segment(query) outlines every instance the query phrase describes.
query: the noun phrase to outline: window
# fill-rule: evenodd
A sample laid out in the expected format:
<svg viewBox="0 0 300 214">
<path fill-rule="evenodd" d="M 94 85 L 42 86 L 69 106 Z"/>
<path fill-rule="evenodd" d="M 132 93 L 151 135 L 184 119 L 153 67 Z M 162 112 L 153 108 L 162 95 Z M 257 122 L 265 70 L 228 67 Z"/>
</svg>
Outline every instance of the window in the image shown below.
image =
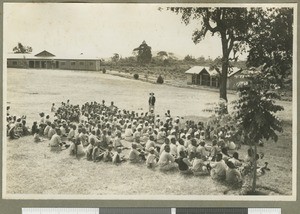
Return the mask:
<svg viewBox="0 0 300 214">
<path fill-rule="evenodd" d="M 66 64 L 64 63 L 66 62 L 62 61 L 59 63 L 63 66 Z"/>
<path fill-rule="evenodd" d="M 13 65 L 17 65 L 18 64 L 17 61 L 13 61 Z"/>
<path fill-rule="evenodd" d="M 90 62 L 91 67 L 93 65 L 95 64 L 92 62 Z"/>
<path fill-rule="evenodd" d="M 71 61 L 71 66 L 75 66 L 76 62 L 75 61 Z"/>
<path fill-rule="evenodd" d="M 80 65 L 84 65 L 84 62 L 82 61 L 81 60 Z"/>
</svg>

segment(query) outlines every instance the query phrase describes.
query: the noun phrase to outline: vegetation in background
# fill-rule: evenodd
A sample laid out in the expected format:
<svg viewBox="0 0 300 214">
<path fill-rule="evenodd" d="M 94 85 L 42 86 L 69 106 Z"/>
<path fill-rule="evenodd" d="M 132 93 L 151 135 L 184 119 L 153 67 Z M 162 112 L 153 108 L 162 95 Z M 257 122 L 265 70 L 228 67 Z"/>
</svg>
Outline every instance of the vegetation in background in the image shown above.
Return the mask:
<svg viewBox="0 0 300 214">
<path fill-rule="evenodd" d="M 201 42 L 209 32 L 213 36 L 217 36 L 221 39 L 222 49 L 221 67 L 219 70 L 216 65 L 216 69 L 220 75 L 220 98 L 227 101 L 227 81 L 228 71 L 231 61 L 237 61 L 238 57 L 237 53 L 245 52 L 250 48 L 250 56 L 247 60 L 254 59 L 255 62 L 255 52 L 265 52 L 264 48 L 256 48 L 263 43 L 268 43 L 273 49 L 273 56 L 264 58 L 260 58 L 260 64 L 268 62 L 270 63 L 268 67 L 270 71 L 274 68 L 273 66 L 277 62 L 267 59 L 271 58 L 275 59 L 279 56 L 284 54 L 280 53 L 284 49 L 285 55 L 291 55 L 289 41 L 292 42 L 292 21 L 293 13 L 292 9 L 280 8 L 265 9 L 259 8 L 223 8 L 183 7 L 171 7 L 167 9 L 180 15 L 183 22 L 187 25 L 193 20 L 199 21 L 199 27 L 193 33 L 192 38 L 195 44 Z M 282 56 L 282 61 L 286 61 L 290 65 L 290 60 L 285 60 L 285 56 Z M 260 35 L 266 35 L 267 37 L 261 39 Z M 278 48 L 278 43 L 283 46 L 282 48 Z M 278 31 L 282 32 L 278 35 Z M 274 27 L 279 25 L 280 27 Z M 275 66 L 277 68 L 280 66 Z"/>
<path fill-rule="evenodd" d="M 28 46 L 24 46 L 23 44 L 19 42 L 18 45 L 13 48 L 13 52 L 16 53 L 31 53 L 33 49 L 31 48 L 33 47 Z"/>
</svg>

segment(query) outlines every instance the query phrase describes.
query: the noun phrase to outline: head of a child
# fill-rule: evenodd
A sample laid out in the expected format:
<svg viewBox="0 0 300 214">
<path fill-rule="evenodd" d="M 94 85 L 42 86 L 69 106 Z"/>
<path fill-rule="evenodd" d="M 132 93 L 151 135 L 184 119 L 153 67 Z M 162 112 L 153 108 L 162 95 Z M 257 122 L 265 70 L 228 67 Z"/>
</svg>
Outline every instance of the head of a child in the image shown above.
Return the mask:
<svg viewBox="0 0 300 214">
<path fill-rule="evenodd" d="M 239 159 L 239 155 L 236 151 L 235 153 L 234 151 L 233 156 L 235 159 Z"/>
<path fill-rule="evenodd" d="M 222 160 L 223 156 L 222 154 L 217 154 L 216 158 L 216 162 L 217 160 L 218 162 Z"/>
<path fill-rule="evenodd" d="M 132 143 L 132 149 L 137 149 L 137 144 L 136 143 Z"/>
<path fill-rule="evenodd" d="M 191 145 L 196 146 L 197 146 L 197 142 L 196 139 L 193 138 L 191 141 Z"/>
<path fill-rule="evenodd" d="M 155 151 L 154 147 L 150 147 L 149 149 L 149 153 L 152 154 L 156 153 L 155 152 Z"/>
<path fill-rule="evenodd" d="M 200 144 L 203 148 L 205 145 L 205 141 L 201 141 Z"/>
<path fill-rule="evenodd" d="M 164 148 L 165 152 L 169 153 L 170 151 L 170 146 L 168 145 L 167 144 Z"/>
<path fill-rule="evenodd" d="M 166 137 L 164 141 L 164 143 L 168 145 L 169 143 L 170 145 L 170 141 L 169 138 Z"/>
<path fill-rule="evenodd" d="M 176 140 L 173 136 L 171 139 L 171 144 L 175 144 L 174 145 L 176 144 Z"/>
<path fill-rule="evenodd" d="M 184 151 L 180 151 L 179 154 L 180 157 L 182 158 L 186 158 L 186 153 Z"/>
</svg>

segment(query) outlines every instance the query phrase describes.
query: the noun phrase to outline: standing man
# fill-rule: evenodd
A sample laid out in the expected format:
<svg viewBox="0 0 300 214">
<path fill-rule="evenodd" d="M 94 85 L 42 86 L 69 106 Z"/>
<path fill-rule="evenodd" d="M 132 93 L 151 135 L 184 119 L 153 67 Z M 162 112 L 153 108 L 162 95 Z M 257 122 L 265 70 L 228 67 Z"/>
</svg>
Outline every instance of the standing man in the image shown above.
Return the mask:
<svg viewBox="0 0 300 214">
<path fill-rule="evenodd" d="M 155 107 L 155 103 L 156 99 L 153 92 L 151 94 L 150 92 L 149 103 L 149 111 L 150 113 L 152 108 L 154 112 Z"/>
</svg>

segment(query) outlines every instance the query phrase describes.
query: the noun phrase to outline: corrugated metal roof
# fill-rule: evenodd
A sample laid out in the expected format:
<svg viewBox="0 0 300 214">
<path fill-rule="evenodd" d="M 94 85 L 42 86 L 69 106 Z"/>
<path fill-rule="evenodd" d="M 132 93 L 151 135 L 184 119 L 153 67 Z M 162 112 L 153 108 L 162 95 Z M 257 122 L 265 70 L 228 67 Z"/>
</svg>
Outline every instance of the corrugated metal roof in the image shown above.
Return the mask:
<svg viewBox="0 0 300 214">
<path fill-rule="evenodd" d="M 86 54 L 80 53 L 82 54 L 77 54 L 59 55 L 55 55 L 45 50 L 32 54 L 34 53 L 15 53 L 11 52 L 6 54 L 4 57 L 5 57 L 8 59 L 44 59 L 63 60 L 73 60 L 71 59 L 78 60 L 97 60 L 102 58 L 99 56 L 92 55 Z"/>
<path fill-rule="evenodd" d="M 216 76 L 220 74 L 214 69 L 211 70 L 209 67 L 205 66 L 195 66 L 191 68 L 184 73 L 189 74 L 199 74 L 204 70 L 208 72 L 210 76 Z M 229 69 L 231 69 L 231 71 L 228 75 L 228 77 L 231 77 L 240 72 L 242 69 L 237 67 L 233 67 Z"/>
<path fill-rule="evenodd" d="M 204 69 L 208 71 L 209 69 L 209 67 L 203 66 L 195 66 L 191 68 L 184 73 L 189 74 L 198 74 Z"/>
<path fill-rule="evenodd" d="M 233 67 L 229 69 L 231 69 L 231 71 L 228 75 L 228 77 L 234 76 L 236 74 L 241 71 L 242 71 L 242 69 L 237 67 Z"/>
<path fill-rule="evenodd" d="M 214 76 L 218 75 L 218 72 L 214 69 L 211 70 L 209 67 L 205 66 L 195 66 L 191 68 L 184 73 L 189 74 L 199 74 L 204 70 L 208 72 L 210 76 Z"/>
<path fill-rule="evenodd" d="M 61 60 L 73 60 L 71 59 L 78 60 L 100 60 L 101 58 L 101 57 L 85 55 L 74 55 L 62 56 L 44 57 L 38 57 L 33 54 L 25 54 L 21 53 L 23 54 L 7 54 L 3 57 L 6 57 L 8 59 L 43 59 L 48 60 L 46 59 Z"/>
</svg>

